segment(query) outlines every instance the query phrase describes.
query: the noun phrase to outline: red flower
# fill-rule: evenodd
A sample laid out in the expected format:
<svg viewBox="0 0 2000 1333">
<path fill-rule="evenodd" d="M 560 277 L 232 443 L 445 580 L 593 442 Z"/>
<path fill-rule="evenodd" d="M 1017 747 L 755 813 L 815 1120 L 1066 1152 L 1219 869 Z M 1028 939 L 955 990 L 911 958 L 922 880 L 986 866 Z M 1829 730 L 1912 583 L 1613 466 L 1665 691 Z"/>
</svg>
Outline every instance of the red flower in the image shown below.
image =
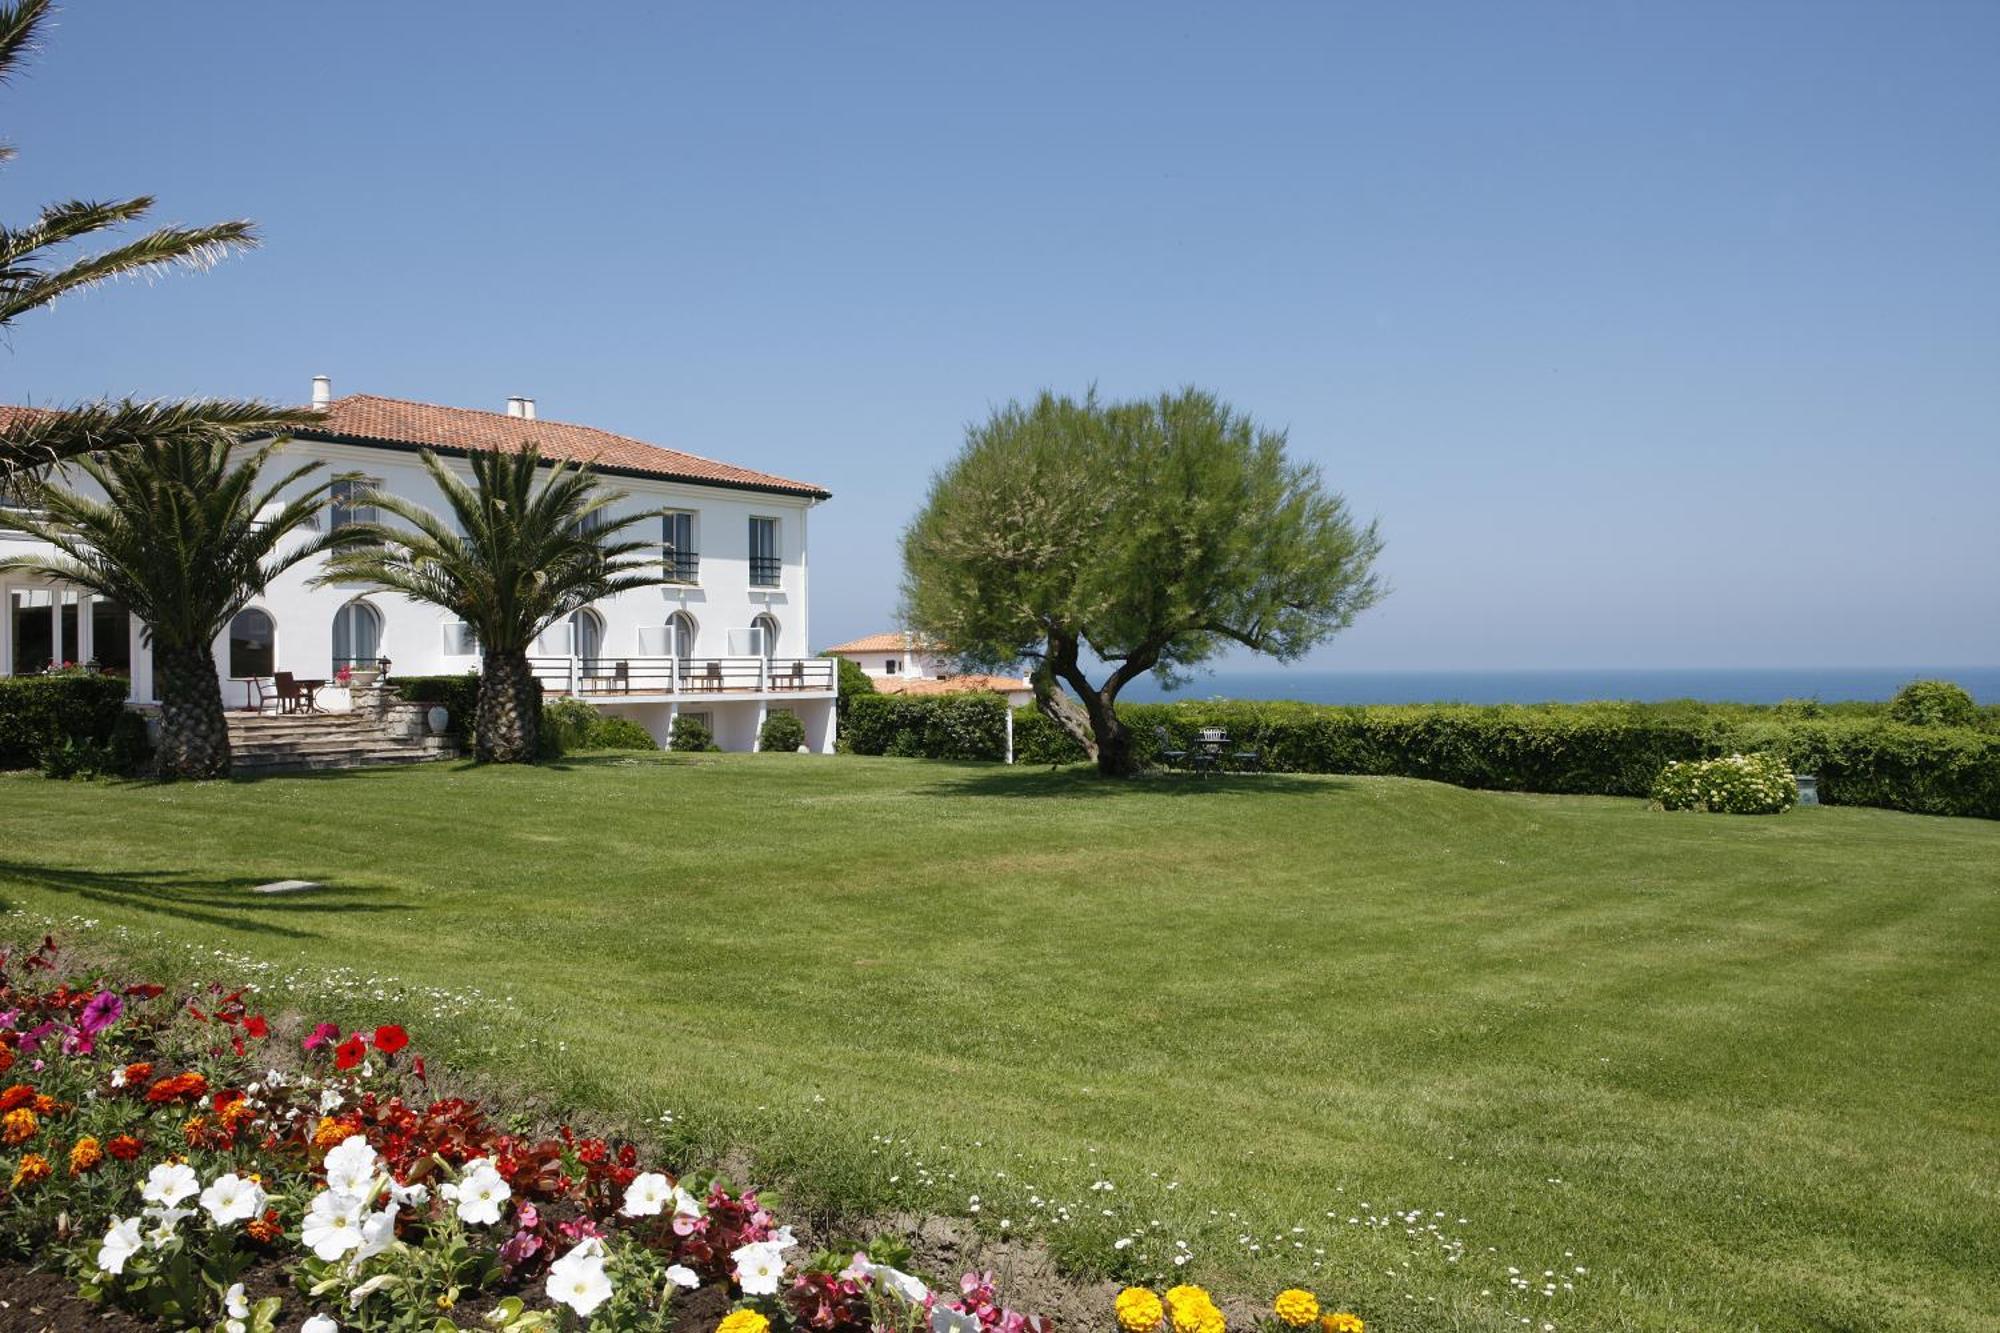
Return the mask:
<svg viewBox="0 0 2000 1333">
<path fill-rule="evenodd" d="M 409 1040 L 407 1033 L 400 1025 L 389 1024 L 378 1027 L 375 1031 L 373 1041 L 375 1048 L 385 1055 L 392 1055 L 408 1046 Z"/>
<path fill-rule="evenodd" d="M 243 1025 L 245 1033 L 250 1037 L 256 1039 L 262 1039 L 268 1036 L 269 1026 L 265 1017 L 260 1014 L 248 1016 Z"/>
<path fill-rule="evenodd" d="M 105 1147 L 110 1156 L 121 1161 L 133 1161 L 140 1154 L 143 1145 L 139 1139 L 128 1134 L 121 1134 L 109 1140 Z"/>
<path fill-rule="evenodd" d="M 337 1070 L 349 1070 L 359 1065 L 365 1057 L 367 1049 L 367 1043 L 360 1033 L 355 1033 L 339 1044 L 335 1053 Z"/>
</svg>

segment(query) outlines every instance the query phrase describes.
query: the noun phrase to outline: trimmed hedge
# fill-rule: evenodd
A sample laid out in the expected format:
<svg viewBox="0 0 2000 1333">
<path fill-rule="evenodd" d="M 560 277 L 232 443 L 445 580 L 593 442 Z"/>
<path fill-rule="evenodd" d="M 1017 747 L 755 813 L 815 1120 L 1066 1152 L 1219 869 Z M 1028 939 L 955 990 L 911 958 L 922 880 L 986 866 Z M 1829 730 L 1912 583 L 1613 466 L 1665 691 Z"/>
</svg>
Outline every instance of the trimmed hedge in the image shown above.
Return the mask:
<svg viewBox="0 0 2000 1333">
<path fill-rule="evenodd" d="M 450 730 L 468 737 L 473 734 L 481 678 L 476 670 L 455 675 L 407 676 L 392 677 L 387 683 L 393 686 L 404 700 L 415 703 L 442 705 L 447 710 Z"/>
<path fill-rule="evenodd" d="M 1889 720 L 1883 711 L 1802 717 L 1792 710 L 1692 703 L 1511 706 L 1427 705 L 1348 707 L 1282 702 L 1221 701 L 1124 705 L 1118 711 L 1133 732 L 1141 762 L 1157 762 L 1156 728 L 1165 728 L 1174 748 L 1183 748 L 1202 727 L 1223 727 L 1237 746 L 1260 750 L 1266 770 L 1420 777 L 1473 788 L 1646 797 L 1666 764 L 1743 752 L 1776 753 L 1796 772 L 1817 774 L 1823 803 L 1874 806 L 1930 814 L 2000 818 L 2000 734 L 1980 728 L 1910 727 Z M 1081 763 L 1083 750 L 1031 707 L 1016 713 L 1015 746 L 1018 763 Z"/>
<path fill-rule="evenodd" d="M 965 760 L 1000 760 L 1006 757 L 1007 703 L 996 693 L 969 692 L 939 695 L 910 696 L 885 694 L 858 695 L 851 699 L 845 733 L 848 749 L 855 754 Z"/>
<path fill-rule="evenodd" d="M 129 724 L 120 727 L 130 683 L 123 677 L 81 673 L 58 673 L 40 676 L 0 677 L 0 770 L 40 767 L 47 753 L 69 742 L 85 747 L 110 749 L 116 739 L 122 749 L 129 746 Z"/>
</svg>

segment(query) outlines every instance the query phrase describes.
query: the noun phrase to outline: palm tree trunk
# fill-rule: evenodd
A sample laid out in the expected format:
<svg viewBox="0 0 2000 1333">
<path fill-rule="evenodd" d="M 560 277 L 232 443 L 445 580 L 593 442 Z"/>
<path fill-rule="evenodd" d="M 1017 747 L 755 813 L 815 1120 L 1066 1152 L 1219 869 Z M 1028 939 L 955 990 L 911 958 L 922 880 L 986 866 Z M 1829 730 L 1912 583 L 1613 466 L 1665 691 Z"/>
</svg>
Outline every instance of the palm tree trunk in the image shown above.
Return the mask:
<svg viewBox="0 0 2000 1333">
<path fill-rule="evenodd" d="M 231 775 L 231 754 L 226 717 L 212 648 L 205 644 L 194 647 L 166 648 L 155 646 L 154 666 L 162 710 L 160 743 L 156 760 L 158 774 L 164 778 L 212 779 Z"/>
<path fill-rule="evenodd" d="M 490 653 L 483 657 L 477 719 L 475 727 L 475 756 L 480 762 L 529 763 L 537 758 L 539 735 L 539 688 L 524 653 Z"/>
</svg>

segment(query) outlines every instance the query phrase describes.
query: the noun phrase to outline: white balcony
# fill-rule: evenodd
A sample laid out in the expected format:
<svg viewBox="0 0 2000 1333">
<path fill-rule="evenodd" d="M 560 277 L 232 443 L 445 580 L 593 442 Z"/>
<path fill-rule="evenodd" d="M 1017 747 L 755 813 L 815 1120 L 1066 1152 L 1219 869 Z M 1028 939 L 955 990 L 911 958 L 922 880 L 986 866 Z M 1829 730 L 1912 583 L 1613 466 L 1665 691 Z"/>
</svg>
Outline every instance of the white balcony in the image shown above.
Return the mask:
<svg viewBox="0 0 2000 1333">
<path fill-rule="evenodd" d="M 529 666 L 546 693 L 596 700 L 646 700 L 717 699 L 751 697 L 830 697 L 836 690 L 836 662 L 821 658 L 768 658 L 753 655 L 676 657 L 640 655 L 619 657 L 531 656 Z"/>
</svg>

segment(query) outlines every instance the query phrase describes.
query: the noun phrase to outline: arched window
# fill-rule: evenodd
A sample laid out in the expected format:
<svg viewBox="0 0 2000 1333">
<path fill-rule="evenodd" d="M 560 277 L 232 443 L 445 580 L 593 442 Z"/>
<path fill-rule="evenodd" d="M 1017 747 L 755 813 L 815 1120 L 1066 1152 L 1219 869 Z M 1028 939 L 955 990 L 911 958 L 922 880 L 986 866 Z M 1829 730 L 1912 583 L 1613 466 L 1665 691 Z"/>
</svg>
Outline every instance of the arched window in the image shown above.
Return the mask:
<svg viewBox="0 0 2000 1333">
<path fill-rule="evenodd" d="M 271 616 L 259 608 L 245 608 L 232 619 L 229 629 L 229 675 L 234 678 L 267 677 L 275 672 L 275 627 Z"/>
<path fill-rule="evenodd" d="M 573 613 L 569 621 L 570 655 L 587 660 L 599 658 L 602 654 L 604 631 L 603 621 L 595 612 L 585 608 Z"/>
<path fill-rule="evenodd" d="M 333 667 L 336 672 L 343 666 L 365 668 L 373 668 L 381 654 L 382 619 L 379 612 L 366 601 L 355 601 L 342 606 L 336 613 L 333 625 Z"/>
<path fill-rule="evenodd" d="M 775 654 L 779 632 L 777 621 L 770 614 L 760 614 L 753 619 L 751 627 L 751 645 L 753 654 L 768 659 Z"/>
<path fill-rule="evenodd" d="M 693 617 L 684 612 L 676 612 L 668 617 L 666 629 L 666 643 L 668 654 L 685 659 L 695 653 L 697 630 Z"/>
</svg>

